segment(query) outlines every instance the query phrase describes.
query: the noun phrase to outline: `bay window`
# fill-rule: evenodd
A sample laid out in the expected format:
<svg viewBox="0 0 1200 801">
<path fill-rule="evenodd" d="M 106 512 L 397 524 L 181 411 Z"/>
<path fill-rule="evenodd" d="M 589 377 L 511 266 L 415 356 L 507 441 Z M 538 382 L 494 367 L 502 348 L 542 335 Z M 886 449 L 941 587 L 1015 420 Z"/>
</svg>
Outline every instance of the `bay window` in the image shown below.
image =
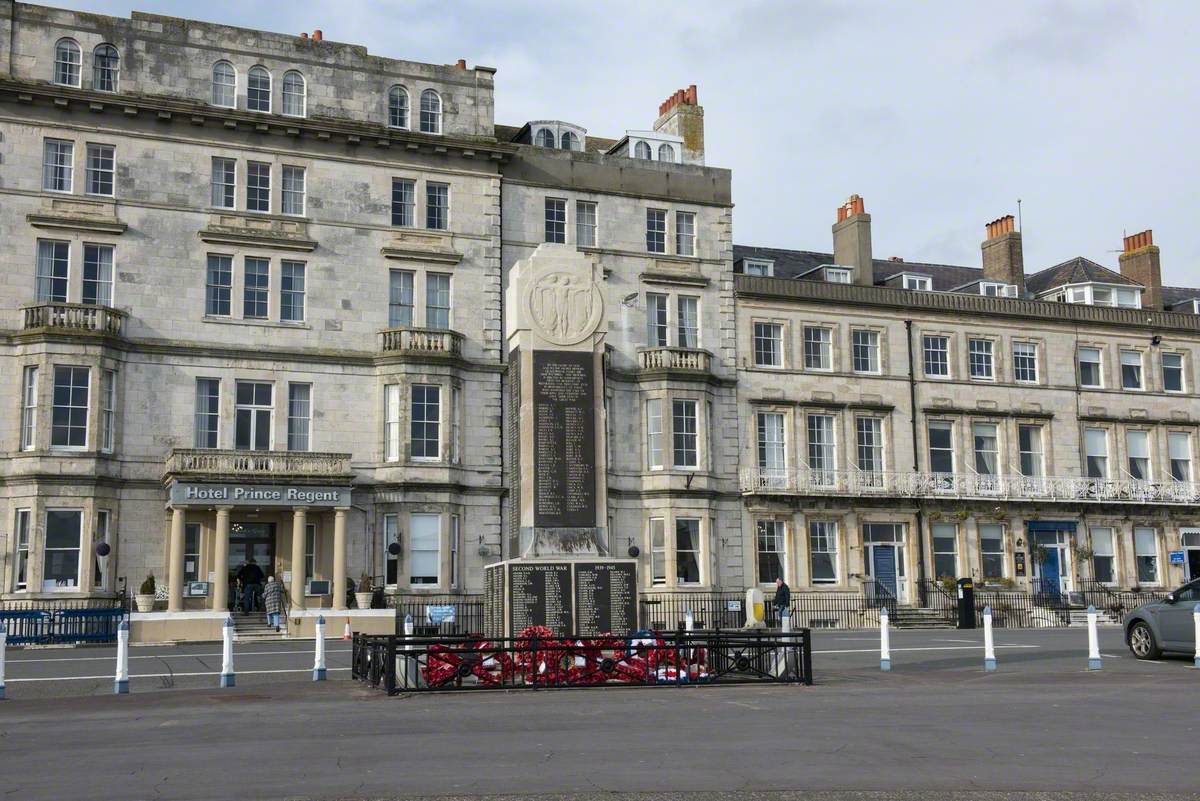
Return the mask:
<svg viewBox="0 0 1200 801">
<path fill-rule="evenodd" d="M 700 556 L 701 552 L 700 541 L 700 520 L 696 518 L 675 518 L 676 535 L 675 542 L 676 581 L 677 585 L 696 584 L 701 583 Z"/>
<path fill-rule="evenodd" d="M 15 555 L 13 591 L 24 591 L 28 589 L 30 527 L 31 509 L 16 509 L 14 524 Z"/>
<path fill-rule="evenodd" d="M 672 403 L 673 466 L 678 469 L 694 469 L 699 467 L 698 452 L 698 421 L 697 400 L 675 399 Z"/>
<path fill-rule="evenodd" d="M 36 446 L 36 425 L 38 400 L 37 396 L 39 367 L 31 365 L 23 368 L 22 397 L 21 439 L 21 450 L 33 450 Z"/>
<path fill-rule="evenodd" d="M 410 517 L 410 545 L 409 574 L 410 586 L 438 585 L 440 572 L 441 534 L 441 522 L 442 518 L 440 514 L 413 513 Z"/>
<path fill-rule="evenodd" d="M 42 592 L 79 590 L 80 585 L 80 556 L 83 510 L 57 509 L 48 509 L 46 513 L 42 581 Z"/>
<path fill-rule="evenodd" d="M 436 460 L 440 458 L 440 427 L 441 407 L 440 386 L 416 384 L 412 387 L 411 402 L 410 450 L 412 459 L 427 460 Z"/>
<path fill-rule="evenodd" d="M 659 517 L 654 517 L 649 519 L 649 528 L 651 565 L 652 585 L 666 585 L 666 555 L 665 518 Z"/>
<path fill-rule="evenodd" d="M 77 449 L 84 449 L 87 445 L 90 384 L 90 369 L 85 367 L 55 366 L 54 371 L 53 403 L 51 427 L 51 446 L 56 448 Z"/>
<path fill-rule="evenodd" d="M 782 521 L 772 520 L 757 520 L 756 525 L 757 559 L 758 584 L 773 584 L 777 578 L 784 578 L 785 540 L 785 525 Z"/>
<path fill-rule="evenodd" d="M 654 470 L 663 469 L 663 432 L 662 401 L 658 399 L 649 399 L 645 402 L 646 418 L 647 456 L 647 465 L 649 469 Z"/>
</svg>

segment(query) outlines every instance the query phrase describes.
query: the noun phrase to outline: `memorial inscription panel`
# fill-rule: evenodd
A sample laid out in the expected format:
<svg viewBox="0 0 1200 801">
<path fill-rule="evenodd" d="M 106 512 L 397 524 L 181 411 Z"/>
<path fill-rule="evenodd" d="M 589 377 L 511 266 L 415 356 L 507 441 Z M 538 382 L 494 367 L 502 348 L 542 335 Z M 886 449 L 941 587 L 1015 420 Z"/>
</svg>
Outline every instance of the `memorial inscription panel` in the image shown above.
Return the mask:
<svg viewBox="0 0 1200 801">
<path fill-rule="evenodd" d="M 485 635 L 489 637 L 499 638 L 505 636 L 504 621 L 505 579 L 503 565 L 485 567 L 485 578 L 484 595 L 485 617 L 484 623 Z"/>
<path fill-rule="evenodd" d="M 533 351 L 534 420 L 534 525 L 540 527 L 590 527 L 596 525 L 595 410 L 594 353 L 588 352 Z"/>
<path fill-rule="evenodd" d="M 627 636 L 635 630 L 637 621 L 636 582 L 636 567 L 634 563 L 578 562 L 574 564 L 575 578 L 575 633 L 581 636 L 597 636 L 610 633 L 620 636 Z"/>
<path fill-rule="evenodd" d="M 545 626 L 551 629 L 555 636 L 562 636 L 573 633 L 573 607 L 571 593 L 571 566 L 566 563 L 541 563 L 532 562 L 508 564 L 508 581 L 509 617 L 511 636 L 517 636 L 525 627 L 533 625 Z"/>
</svg>

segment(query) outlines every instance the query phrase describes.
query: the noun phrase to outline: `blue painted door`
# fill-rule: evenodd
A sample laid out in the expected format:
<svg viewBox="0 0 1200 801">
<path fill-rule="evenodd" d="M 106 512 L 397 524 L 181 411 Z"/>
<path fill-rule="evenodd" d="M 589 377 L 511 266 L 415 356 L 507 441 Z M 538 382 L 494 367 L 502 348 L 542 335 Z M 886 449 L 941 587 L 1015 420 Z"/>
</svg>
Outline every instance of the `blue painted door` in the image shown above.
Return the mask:
<svg viewBox="0 0 1200 801">
<path fill-rule="evenodd" d="M 1061 569 L 1059 548 L 1044 548 L 1045 556 L 1039 565 L 1040 587 L 1041 592 L 1056 599 L 1060 596 L 1060 583 Z"/>
<path fill-rule="evenodd" d="M 872 570 L 873 576 L 880 586 L 894 598 L 897 596 L 897 577 L 896 550 L 894 546 L 885 546 L 877 545 L 872 548 Z"/>
</svg>

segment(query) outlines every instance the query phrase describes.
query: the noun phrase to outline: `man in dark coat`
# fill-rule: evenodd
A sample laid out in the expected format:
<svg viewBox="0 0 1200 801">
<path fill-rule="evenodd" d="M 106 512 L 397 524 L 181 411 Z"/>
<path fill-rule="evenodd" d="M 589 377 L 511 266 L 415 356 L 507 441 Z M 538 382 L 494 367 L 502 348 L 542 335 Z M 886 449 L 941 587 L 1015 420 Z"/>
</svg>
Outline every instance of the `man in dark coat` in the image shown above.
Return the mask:
<svg viewBox="0 0 1200 801">
<path fill-rule="evenodd" d="M 263 571 L 256 563 L 254 557 L 250 556 L 247 562 L 239 569 L 237 577 L 242 586 L 242 599 L 243 613 L 249 615 L 255 610 L 257 598 L 261 592 L 264 575 Z"/>
<path fill-rule="evenodd" d="M 782 620 L 783 611 L 790 608 L 790 588 L 782 577 L 776 578 L 776 592 L 773 603 L 777 616 Z"/>
</svg>

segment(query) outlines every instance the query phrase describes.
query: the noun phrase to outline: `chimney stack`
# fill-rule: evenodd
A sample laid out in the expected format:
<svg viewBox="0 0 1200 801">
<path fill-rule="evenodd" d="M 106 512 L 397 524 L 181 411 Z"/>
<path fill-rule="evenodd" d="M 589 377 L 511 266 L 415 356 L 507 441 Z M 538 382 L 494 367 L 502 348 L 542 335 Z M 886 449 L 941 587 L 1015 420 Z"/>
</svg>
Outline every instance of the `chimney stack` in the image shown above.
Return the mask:
<svg viewBox="0 0 1200 801">
<path fill-rule="evenodd" d="M 854 267 L 854 284 L 874 286 L 874 278 L 871 233 L 871 217 L 865 210 L 864 200 L 856 194 L 851 196 L 837 211 L 837 221 L 832 227 L 834 250 L 834 262 L 839 265 Z"/>
<path fill-rule="evenodd" d="M 466 61 L 467 60 L 459 58 L 456 63 L 455 66 L 457 69 L 464 70 L 467 68 Z"/>
<path fill-rule="evenodd" d="M 312 39 L 316 41 L 323 41 L 323 31 L 320 29 L 315 29 L 312 34 Z"/>
<path fill-rule="evenodd" d="M 1124 237 L 1124 252 L 1119 256 L 1120 274 L 1145 286 L 1142 298 L 1142 308 L 1162 310 L 1163 306 L 1160 252 L 1159 248 L 1153 244 L 1152 229 Z"/>
<path fill-rule="evenodd" d="M 704 116 L 703 107 L 698 104 L 697 87 L 692 83 L 686 90 L 679 89 L 659 105 L 659 115 L 654 124 L 653 130 L 681 137 L 683 141 L 682 162 L 689 164 L 704 165 Z"/>
<path fill-rule="evenodd" d="M 982 244 L 983 275 L 986 280 L 1016 285 L 1018 296 L 1025 296 L 1025 279 L 1023 263 L 1023 249 L 1021 233 L 1015 229 L 1015 218 L 1010 214 L 986 224 L 986 238 Z"/>
</svg>

